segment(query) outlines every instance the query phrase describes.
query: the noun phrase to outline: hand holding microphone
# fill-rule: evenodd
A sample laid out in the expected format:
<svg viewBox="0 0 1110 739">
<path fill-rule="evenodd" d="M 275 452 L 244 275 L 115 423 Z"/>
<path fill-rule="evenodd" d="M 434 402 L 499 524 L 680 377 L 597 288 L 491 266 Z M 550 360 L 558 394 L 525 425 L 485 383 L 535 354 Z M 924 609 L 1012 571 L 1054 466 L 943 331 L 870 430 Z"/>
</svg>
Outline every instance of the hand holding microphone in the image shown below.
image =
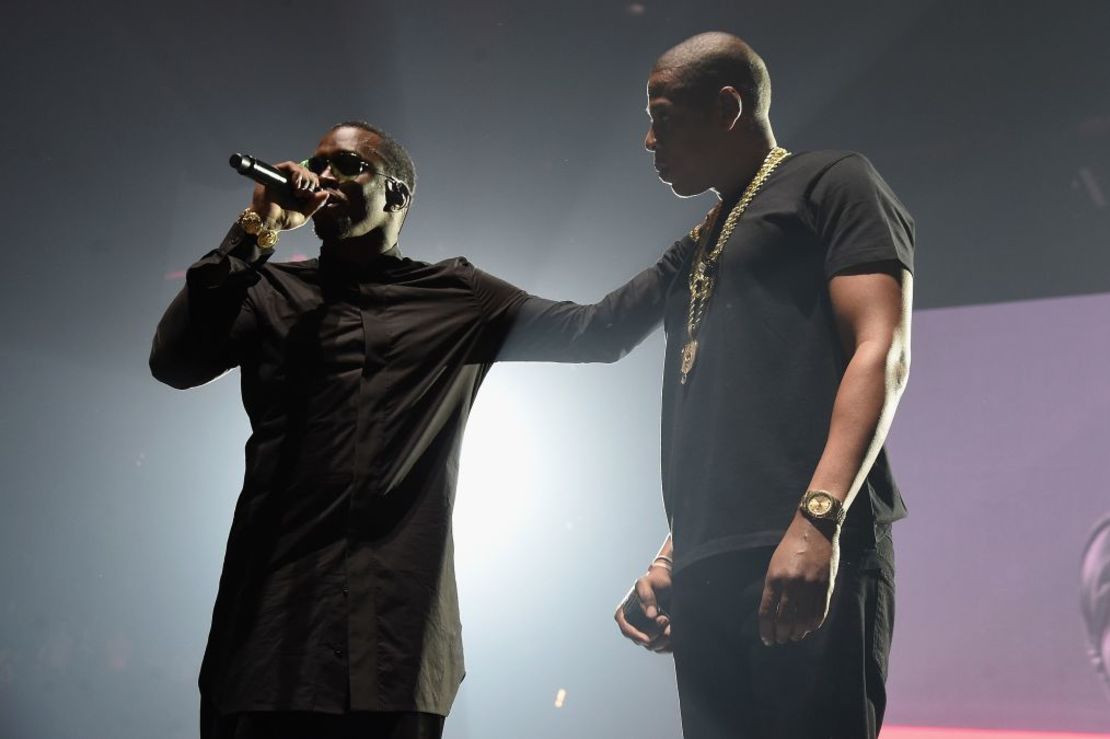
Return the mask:
<svg viewBox="0 0 1110 739">
<path fill-rule="evenodd" d="M 319 177 L 298 163 L 286 161 L 272 166 L 247 155 L 233 154 L 228 163 L 241 174 L 255 180 L 256 184 L 250 208 L 261 217 L 264 227 L 268 229 L 289 230 L 300 227 L 328 201 L 329 194 L 321 189 Z"/>
</svg>

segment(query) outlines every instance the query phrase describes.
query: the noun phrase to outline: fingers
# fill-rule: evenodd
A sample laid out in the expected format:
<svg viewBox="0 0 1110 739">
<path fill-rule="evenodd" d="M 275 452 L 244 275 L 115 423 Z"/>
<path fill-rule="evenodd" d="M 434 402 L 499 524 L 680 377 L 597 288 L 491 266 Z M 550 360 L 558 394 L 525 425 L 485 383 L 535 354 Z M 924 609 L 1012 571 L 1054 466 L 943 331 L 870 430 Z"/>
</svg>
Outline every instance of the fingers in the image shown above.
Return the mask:
<svg viewBox="0 0 1110 739">
<path fill-rule="evenodd" d="M 650 619 L 655 620 L 660 614 L 655 592 L 648 578 L 645 576 L 639 578 L 635 584 L 635 590 L 643 609 L 644 614 Z"/>
<path fill-rule="evenodd" d="M 614 618 L 623 635 L 638 645 L 657 653 L 669 653 L 671 649 L 669 616 L 661 610 L 657 602 L 657 597 L 648 576 L 639 578 L 614 613 Z"/>
<path fill-rule="evenodd" d="M 764 645 L 784 644 L 802 639 L 811 629 L 812 618 L 805 588 L 799 588 L 796 581 L 767 578 L 759 610 L 759 630 L 760 638 Z"/>
<path fill-rule="evenodd" d="M 669 620 L 666 615 L 661 615 L 656 619 L 656 623 L 660 630 L 659 634 L 654 638 L 647 648 L 656 653 L 669 653 L 672 651 L 670 635 L 671 635 L 671 628 Z"/>
<path fill-rule="evenodd" d="M 765 585 L 759 611 L 759 631 L 761 640 L 768 646 L 802 640 L 822 626 L 828 610 L 828 587 L 823 583 L 813 583 L 801 581 L 769 581 Z"/>
<path fill-rule="evenodd" d="M 769 646 L 774 643 L 775 623 L 778 611 L 779 592 L 777 582 L 768 578 L 765 582 L 758 613 L 759 636 L 764 645 Z"/>
<path fill-rule="evenodd" d="M 775 644 L 784 644 L 792 640 L 798 625 L 799 616 L 798 607 L 800 599 L 795 599 L 789 588 L 784 588 L 780 591 L 772 632 Z"/>
<path fill-rule="evenodd" d="M 306 199 L 319 192 L 321 188 L 319 177 L 315 174 L 302 167 L 298 166 L 295 172 L 290 175 L 290 181 L 294 188 L 294 192 L 299 198 Z"/>
<path fill-rule="evenodd" d="M 294 193 L 299 197 L 303 199 L 309 198 L 320 191 L 320 181 L 317 175 L 302 169 L 302 172 L 290 178 L 294 188 Z"/>
<path fill-rule="evenodd" d="M 651 637 L 630 624 L 625 616 L 625 611 L 626 607 L 639 607 L 639 604 L 629 606 L 629 599 L 633 599 L 636 597 L 634 588 L 618 606 L 614 614 L 614 618 L 623 636 L 624 636 L 637 644 L 646 648 L 650 648 L 652 641 Z"/>
<path fill-rule="evenodd" d="M 325 205 L 329 199 L 329 193 L 322 191 L 313 192 L 308 195 L 309 199 L 303 211 L 306 217 L 310 217 L 317 211 Z"/>
<path fill-rule="evenodd" d="M 309 200 L 313 194 L 320 190 L 320 180 L 317 175 L 298 163 L 288 161 L 275 165 L 275 168 L 284 173 L 289 179 L 293 193 L 299 200 Z"/>
</svg>

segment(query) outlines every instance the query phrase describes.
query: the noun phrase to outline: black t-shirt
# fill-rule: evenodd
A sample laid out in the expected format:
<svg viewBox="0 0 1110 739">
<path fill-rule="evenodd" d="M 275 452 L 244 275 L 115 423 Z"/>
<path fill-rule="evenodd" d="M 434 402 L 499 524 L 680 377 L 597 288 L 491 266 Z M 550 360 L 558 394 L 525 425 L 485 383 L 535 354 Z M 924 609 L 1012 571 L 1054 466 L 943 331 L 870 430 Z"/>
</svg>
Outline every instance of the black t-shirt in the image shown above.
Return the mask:
<svg viewBox="0 0 1110 739">
<path fill-rule="evenodd" d="M 665 322 L 667 336 L 662 415 L 662 457 L 663 491 L 679 568 L 712 554 L 779 543 L 810 480 L 826 442 L 834 400 L 847 360 L 836 330 L 828 288 L 830 279 L 844 270 L 864 265 L 896 262 L 913 270 L 913 219 L 865 157 L 849 152 L 811 152 L 792 155 L 778 167 L 742 216 L 720 258 L 717 282 L 700 329 L 697 362 L 685 386 L 680 383 L 681 350 L 687 339 L 688 284 L 677 278 L 668 297 Z M 868 540 L 876 530 L 906 515 L 884 451 L 875 463 L 848 514 L 843 541 Z"/>
</svg>

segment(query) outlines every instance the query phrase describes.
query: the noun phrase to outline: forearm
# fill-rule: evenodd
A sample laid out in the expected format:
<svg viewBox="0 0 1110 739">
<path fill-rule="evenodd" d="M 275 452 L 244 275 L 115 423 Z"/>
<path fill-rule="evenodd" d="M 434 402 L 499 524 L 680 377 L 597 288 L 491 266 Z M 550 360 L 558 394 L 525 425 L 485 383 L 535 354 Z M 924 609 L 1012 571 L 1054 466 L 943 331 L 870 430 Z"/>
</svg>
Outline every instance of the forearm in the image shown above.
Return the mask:
<svg viewBox="0 0 1110 739">
<path fill-rule="evenodd" d="M 668 249 L 657 263 L 592 305 L 552 301 L 530 295 L 521 306 L 496 359 L 504 361 L 613 362 L 624 356 L 661 325 L 667 294 L 675 278 L 682 274 L 691 243 L 684 239 Z"/>
<path fill-rule="evenodd" d="M 826 444 L 808 488 L 827 491 L 849 507 L 863 483 L 884 443 L 908 376 L 909 359 L 907 342 L 895 335 L 888 341 L 877 340 L 861 343 L 855 350 L 842 378 L 835 400 Z"/>
<path fill-rule="evenodd" d="M 237 227 L 233 227 L 219 248 L 210 253 L 189 268 L 186 278 L 187 284 L 172 301 L 158 324 L 152 344 L 149 365 L 153 376 L 161 382 L 179 389 L 194 387 L 216 378 L 232 366 L 231 350 L 232 334 L 237 326 L 241 329 L 249 320 L 244 311 L 246 289 L 256 276 L 255 270 L 269 255 L 258 250 L 251 239 Z"/>
<path fill-rule="evenodd" d="M 669 572 L 673 570 L 673 543 L 671 534 L 668 534 L 660 548 L 648 568 L 649 572 L 653 567 L 661 567 Z"/>
<path fill-rule="evenodd" d="M 153 377 L 163 383 L 177 389 L 185 389 L 203 384 L 221 375 L 228 367 L 223 359 L 217 342 L 213 341 L 210 333 L 203 330 L 191 314 L 188 288 L 184 288 L 175 298 L 166 311 L 158 325 L 152 343 L 149 365 Z"/>
<path fill-rule="evenodd" d="M 668 534 L 660 548 L 656 556 L 658 557 L 663 556 L 673 559 L 673 544 L 672 535 Z"/>
<path fill-rule="evenodd" d="M 497 357 L 498 361 L 544 361 L 578 363 L 596 362 L 611 363 L 623 357 L 658 327 L 661 321 L 662 305 L 639 305 L 626 312 L 610 295 L 595 305 L 552 301 L 530 296 L 521 307 L 517 317 Z"/>
</svg>

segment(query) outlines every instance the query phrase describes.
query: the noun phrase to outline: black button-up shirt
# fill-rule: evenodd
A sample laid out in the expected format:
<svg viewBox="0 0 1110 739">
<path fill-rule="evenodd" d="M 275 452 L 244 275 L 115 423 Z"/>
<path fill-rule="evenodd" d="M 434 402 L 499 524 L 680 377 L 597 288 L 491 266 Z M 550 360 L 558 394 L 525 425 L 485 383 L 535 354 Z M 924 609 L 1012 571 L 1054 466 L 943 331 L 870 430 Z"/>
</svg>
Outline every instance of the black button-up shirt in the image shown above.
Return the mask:
<svg viewBox="0 0 1110 739">
<path fill-rule="evenodd" d="M 530 296 L 458 259 L 427 265 L 388 251 L 362 271 L 328 258 L 270 265 L 237 225 L 221 246 L 189 269 L 186 284 L 158 325 L 150 361 L 153 375 L 174 388 L 202 385 L 237 365 L 252 433 L 246 445 L 246 474 L 232 524 L 201 680 L 202 691 L 223 712 L 262 710 L 414 710 L 447 715 L 464 672 L 453 558 L 451 519 L 462 433 L 477 391 L 493 360 L 614 361 L 639 342 L 661 322 L 666 292 L 688 255 L 688 244 L 677 243 L 653 266 L 593 306 L 557 303 Z"/>
</svg>

